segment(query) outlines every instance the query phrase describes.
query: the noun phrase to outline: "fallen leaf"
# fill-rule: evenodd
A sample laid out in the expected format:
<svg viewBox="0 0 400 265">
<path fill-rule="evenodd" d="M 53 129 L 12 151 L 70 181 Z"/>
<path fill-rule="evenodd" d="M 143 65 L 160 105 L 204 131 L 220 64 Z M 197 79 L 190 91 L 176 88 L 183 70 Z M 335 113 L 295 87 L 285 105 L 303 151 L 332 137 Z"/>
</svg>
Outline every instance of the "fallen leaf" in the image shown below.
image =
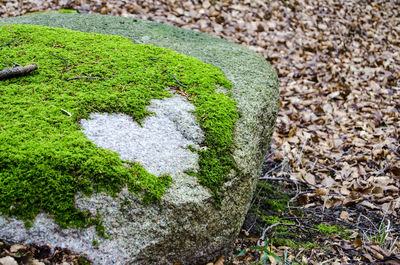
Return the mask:
<svg viewBox="0 0 400 265">
<path fill-rule="evenodd" d="M 355 239 L 353 245 L 357 248 L 362 246 L 363 242 L 361 238 L 359 237 Z"/>
<path fill-rule="evenodd" d="M 220 258 L 216 261 L 214 265 L 223 265 L 225 257 L 224 256 L 223 254 L 221 257 L 220 255 Z"/>
<path fill-rule="evenodd" d="M 349 213 L 346 211 L 342 211 L 340 214 L 340 218 L 344 220 L 344 221 L 348 221 L 349 219 Z"/>
</svg>

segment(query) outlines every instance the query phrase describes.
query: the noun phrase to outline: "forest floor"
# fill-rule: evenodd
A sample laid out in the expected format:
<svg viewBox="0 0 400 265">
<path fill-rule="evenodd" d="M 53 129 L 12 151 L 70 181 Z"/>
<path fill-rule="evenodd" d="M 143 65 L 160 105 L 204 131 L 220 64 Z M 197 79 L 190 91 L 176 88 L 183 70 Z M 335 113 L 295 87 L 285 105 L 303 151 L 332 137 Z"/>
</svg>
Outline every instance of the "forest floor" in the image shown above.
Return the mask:
<svg viewBox="0 0 400 265">
<path fill-rule="evenodd" d="M 0 1 L 0 17 L 15 16 L 31 12 L 61 9 L 74 9 L 81 13 L 95 13 L 146 19 L 204 32 L 248 47 L 262 55 L 277 71 L 280 84 L 281 106 L 274 135 L 255 198 L 232 256 L 209 261 L 213 265 L 232 264 L 400 264 L 400 70 L 400 0 L 341 1 L 333 0 L 229 0 L 179 1 L 171 0 L 99 1 L 55 0 L 49 1 Z M 76 261 L 79 257 L 63 253 L 64 260 Z M 12 246 L 2 246 L 9 251 Z"/>
</svg>

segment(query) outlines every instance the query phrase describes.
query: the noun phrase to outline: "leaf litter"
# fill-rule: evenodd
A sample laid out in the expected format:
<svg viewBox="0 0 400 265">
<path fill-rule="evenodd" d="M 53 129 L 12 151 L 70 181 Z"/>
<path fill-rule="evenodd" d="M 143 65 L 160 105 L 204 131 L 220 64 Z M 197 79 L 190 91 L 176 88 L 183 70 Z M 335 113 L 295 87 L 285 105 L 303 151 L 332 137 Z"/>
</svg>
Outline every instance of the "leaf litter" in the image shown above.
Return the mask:
<svg viewBox="0 0 400 265">
<path fill-rule="evenodd" d="M 400 182 L 400 114 L 400 0 L 346 1 L 324 0 L 203 0 L 179 1 L 173 0 L 97 1 L 54 1 L 24 1 L 21 7 L 17 1 L 0 1 L 0 16 L 5 17 L 59 8 L 74 9 L 81 13 L 96 13 L 147 19 L 207 33 L 246 46 L 260 54 L 269 61 L 278 73 L 280 84 L 281 106 L 269 153 L 266 159 L 262 181 L 279 182 L 288 190 L 295 191 L 292 198 L 298 206 L 290 206 L 284 214 L 286 218 L 295 218 L 297 226 L 313 234 L 312 224 L 341 224 L 353 233 L 347 238 L 334 234 L 317 239 L 324 248 L 312 248 L 308 250 L 271 245 L 268 250 L 281 257 L 287 254 L 287 260 L 308 264 L 340 264 L 363 263 L 400 264 L 400 198 L 399 194 Z M 233 261 L 223 257 L 215 260 L 216 264 L 247 264 L 261 258 L 264 252 L 247 250 L 245 255 Z M 244 230 L 244 239 L 238 241 L 238 248 L 257 244 L 261 235 L 254 237 Z M 279 264 L 269 255 L 268 259 L 271 264 Z M 305 216 L 292 214 L 299 209 Z M 267 232 L 266 237 L 272 236 L 273 228 Z"/>
</svg>

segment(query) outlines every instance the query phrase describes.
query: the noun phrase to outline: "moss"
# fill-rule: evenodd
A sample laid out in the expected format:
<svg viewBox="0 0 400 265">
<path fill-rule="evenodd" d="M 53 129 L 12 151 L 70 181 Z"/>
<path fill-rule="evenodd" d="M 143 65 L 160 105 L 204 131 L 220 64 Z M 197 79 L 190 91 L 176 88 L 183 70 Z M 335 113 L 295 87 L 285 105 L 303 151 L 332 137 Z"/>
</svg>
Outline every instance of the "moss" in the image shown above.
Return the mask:
<svg viewBox="0 0 400 265">
<path fill-rule="evenodd" d="M 91 264 L 85 257 L 81 256 L 77 259 L 77 264 L 80 265 L 89 265 Z"/>
<path fill-rule="evenodd" d="M 99 244 L 99 243 L 96 239 L 92 239 L 92 246 L 98 246 Z"/>
<path fill-rule="evenodd" d="M 60 9 L 59 8 L 58 13 L 78 13 L 77 10 L 67 9 Z"/>
<path fill-rule="evenodd" d="M 345 239 L 349 239 L 349 238 L 352 233 L 353 232 L 348 231 L 345 227 L 343 227 L 336 225 L 327 225 L 323 223 L 318 224 L 320 225 L 314 226 L 314 227 L 320 231 L 323 234 L 327 236 L 329 235 L 336 234 L 340 235 L 341 237 Z"/>
<path fill-rule="evenodd" d="M 302 247 L 306 249 L 310 249 L 317 248 L 317 249 L 321 248 L 321 246 L 315 243 L 309 242 L 305 242 L 307 243 L 302 244 Z"/>
<path fill-rule="evenodd" d="M 71 13 L 75 14 L 79 12 L 77 10 L 69 9 L 58 9 L 60 10 L 44 11 L 39 11 L 29 12 L 27 13 L 34 14 L 40 14 L 57 13 L 63 13 L 61 14 L 67 13 Z"/>
<path fill-rule="evenodd" d="M 260 202 L 257 205 L 258 208 L 254 208 L 253 210 L 260 209 L 264 212 L 259 214 L 261 216 L 264 214 L 268 216 L 273 215 L 278 215 L 286 210 L 288 206 L 290 199 L 289 195 L 281 191 L 281 187 L 277 185 L 274 185 L 264 181 L 260 181 L 257 185 L 256 199 Z"/>
<path fill-rule="evenodd" d="M 183 90 L 197 107 L 196 114 L 206 137 L 199 159 L 200 170 L 196 175 L 202 184 L 210 189 L 218 201 L 221 197 L 220 191 L 224 180 L 231 169 L 235 168 L 231 153 L 233 125 L 238 116 L 234 100 L 220 93 L 215 93 L 216 86 L 228 89 L 232 86 L 220 70 L 197 59 L 155 46 L 133 44 L 131 40 L 122 37 L 76 32 L 70 30 L 28 25 L 14 25 L 0 27 L 0 45 L 14 40 L 11 44 L 0 48 L 1 61 L 9 65 L 16 63 L 23 65 L 36 63 L 40 68 L 27 76 L 1 81 L 0 100 L 0 212 L 30 221 L 41 211 L 49 212 L 62 227 L 85 227 L 89 225 L 96 225 L 100 234 L 105 233 L 98 216 L 93 216 L 74 207 L 74 195 L 78 192 L 88 195 L 101 190 L 115 196 L 125 184 L 146 203 L 159 201 L 172 180 L 166 175 L 157 177 L 149 173 L 137 162 L 122 161 L 115 152 L 97 147 L 80 131 L 79 121 L 93 112 L 126 113 L 139 123 L 150 113 L 144 109 L 151 99 L 159 99 L 171 96 L 167 88 Z M 78 76 L 88 76 L 102 79 L 87 79 L 65 80 Z M 186 88 L 179 87 L 171 75 L 175 76 Z M 57 57 L 67 59 L 68 68 L 64 60 Z M 72 116 L 66 115 L 67 110 Z"/>
<path fill-rule="evenodd" d="M 271 244 L 272 244 L 276 247 L 283 246 L 293 248 L 297 248 L 299 247 L 298 243 L 296 243 L 293 241 L 289 239 L 281 238 L 275 238 L 271 239 Z"/>
<path fill-rule="evenodd" d="M 273 225 L 277 223 L 289 224 L 293 224 L 295 223 L 290 221 L 284 220 L 282 219 L 277 216 L 261 216 L 261 219 L 268 225 Z"/>
<path fill-rule="evenodd" d="M 318 244 L 309 242 L 311 237 L 312 236 L 304 235 L 303 231 L 297 228 L 294 221 L 286 220 L 289 211 L 292 214 L 297 213 L 294 215 L 305 215 L 301 211 L 287 210 L 288 205 L 295 206 L 295 204 L 290 202 L 291 195 L 282 191 L 282 187 L 275 183 L 269 183 L 261 180 L 257 185 L 257 189 L 254 201 L 250 210 L 252 212 L 256 214 L 257 217 L 258 227 L 262 229 L 257 231 L 257 236 L 262 233 L 265 228 L 273 226 L 273 229 L 269 230 L 270 234 L 268 240 L 275 246 L 284 246 L 296 249 L 300 249 L 321 248 Z"/>
</svg>

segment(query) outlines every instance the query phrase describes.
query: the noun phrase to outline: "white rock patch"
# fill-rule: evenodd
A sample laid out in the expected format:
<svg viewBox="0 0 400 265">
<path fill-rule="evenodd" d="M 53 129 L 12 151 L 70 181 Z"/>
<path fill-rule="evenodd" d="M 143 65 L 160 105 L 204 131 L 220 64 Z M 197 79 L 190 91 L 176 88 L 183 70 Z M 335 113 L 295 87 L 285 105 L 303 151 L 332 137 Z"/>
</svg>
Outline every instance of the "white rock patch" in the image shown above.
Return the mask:
<svg viewBox="0 0 400 265">
<path fill-rule="evenodd" d="M 81 120 L 81 124 L 83 129 L 83 133 L 98 146 L 107 149 L 117 152 L 122 159 L 139 162 L 147 170 L 151 173 L 156 175 L 167 174 L 174 174 L 188 170 L 197 169 L 197 164 L 198 156 L 186 148 L 189 146 L 197 147 L 204 140 L 204 136 L 196 120 L 196 116 L 192 113 L 196 108 L 181 95 L 176 94 L 169 98 L 165 98 L 161 100 L 151 100 L 150 105 L 146 108 L 153 113 L 143 120 L 142 125 L 134 121 L 130 116 L 123 114 L 92 113 L 89 120 Z"/>
</svg>

